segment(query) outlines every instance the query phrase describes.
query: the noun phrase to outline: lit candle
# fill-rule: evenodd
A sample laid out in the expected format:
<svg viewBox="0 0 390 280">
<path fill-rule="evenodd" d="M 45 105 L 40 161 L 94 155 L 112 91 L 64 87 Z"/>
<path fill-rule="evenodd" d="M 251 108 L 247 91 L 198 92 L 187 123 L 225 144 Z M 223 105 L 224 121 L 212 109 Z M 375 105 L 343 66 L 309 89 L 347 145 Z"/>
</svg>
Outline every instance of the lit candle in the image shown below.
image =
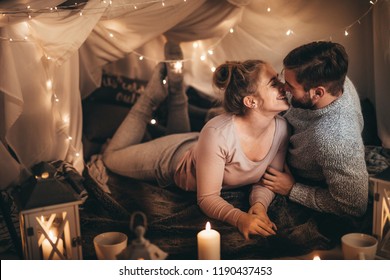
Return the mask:
<svg viewBox="0 0 390 280">
<path fill-rule="evenodd" d="M 207 221 L 205 230 L 200 231 L 197 235 L 198 249 L 198 259 L 201 260 L 219 260 L 220 258 L 220 235 L 216 230 L 212 229 L 209 222 L 208 223 Z"/>
<path fill-rule="evenodd" d="M 321 258 L 320 257 L 316 255 L 317 256 L 314 256 L 313 260 L 321 260 Z"/>
<path fill-rule="evenodd" d="M 49 236 L 50 240 L 54 243 L 53 247 L 48 239 L 44 239 L 42 243 L 42 248 L 43 258 L 44 260 L 48 260 L 57 240 L 57 238 L 53 235 L 52 231 L 49 231 Z M 62 255 L 64 251 L 63 243 L 63 239 L 59 239 L 56 247 Z M 56 260 L 62 259 L 55 250 L 51 259 Z"/>
</svg>

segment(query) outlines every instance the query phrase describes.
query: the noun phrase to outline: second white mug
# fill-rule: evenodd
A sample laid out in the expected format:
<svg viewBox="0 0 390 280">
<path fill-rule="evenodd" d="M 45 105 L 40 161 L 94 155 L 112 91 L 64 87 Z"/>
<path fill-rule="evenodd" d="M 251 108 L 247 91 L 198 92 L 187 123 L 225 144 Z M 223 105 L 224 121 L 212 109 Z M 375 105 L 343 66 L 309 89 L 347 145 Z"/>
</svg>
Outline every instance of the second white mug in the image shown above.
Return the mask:
<svg viewBox="0 0 390 280">
<path fill-rule="evenodd" d="M 341 237 L 342 250 L 344 259 L 351 260 L 373 260 L 376 254 L 378 243 L 377 239 L 371 235 L 360 233 L 350 233 L 345 235 Z"/>
</svg>

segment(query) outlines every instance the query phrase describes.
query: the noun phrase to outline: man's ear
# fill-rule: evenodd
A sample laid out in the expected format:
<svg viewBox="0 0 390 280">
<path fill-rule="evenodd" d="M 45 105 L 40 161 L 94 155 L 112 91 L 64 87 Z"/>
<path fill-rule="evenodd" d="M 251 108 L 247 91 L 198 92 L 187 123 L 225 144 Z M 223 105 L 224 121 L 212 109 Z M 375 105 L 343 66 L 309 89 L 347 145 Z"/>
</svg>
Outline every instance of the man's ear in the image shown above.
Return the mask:
<svg viewBox="0 0 390 280">
<path fill-rule="evenodd" d="M 255 108 L 257 106 L 256 103 L 256 102 L 252 96 L 245 96 L 243 100 L 243 103 L 246 107 L 251 108 Z"/>
<path fill-rule="evenodd" d="M 326 93 L 326 89 L 325 88 L 320 86 L 321 87 L 318 87 L 310 89 L 310 96 L 312 100 L 314 103 L 321 99 L 325 94 Z"/>
</svg>

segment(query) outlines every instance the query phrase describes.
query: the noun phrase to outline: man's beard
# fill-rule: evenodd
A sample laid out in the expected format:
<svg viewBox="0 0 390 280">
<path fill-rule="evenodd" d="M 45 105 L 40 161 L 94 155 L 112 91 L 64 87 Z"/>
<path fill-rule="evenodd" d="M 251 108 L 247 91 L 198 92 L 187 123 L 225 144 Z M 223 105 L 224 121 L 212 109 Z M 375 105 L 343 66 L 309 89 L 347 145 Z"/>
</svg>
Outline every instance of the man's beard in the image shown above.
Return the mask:
<svg viewBox="0 0 390 280">
<path fill-rule="evenodd" d="M 291 99 L 291 105 L 295 108 L 308 109 L 312 109 L 314 106 L 314 104 L 309 95 L 310 94 L 306 92 L 303 98 L 299 100 L 298 100 L 293 97 Z"/>
</svg>

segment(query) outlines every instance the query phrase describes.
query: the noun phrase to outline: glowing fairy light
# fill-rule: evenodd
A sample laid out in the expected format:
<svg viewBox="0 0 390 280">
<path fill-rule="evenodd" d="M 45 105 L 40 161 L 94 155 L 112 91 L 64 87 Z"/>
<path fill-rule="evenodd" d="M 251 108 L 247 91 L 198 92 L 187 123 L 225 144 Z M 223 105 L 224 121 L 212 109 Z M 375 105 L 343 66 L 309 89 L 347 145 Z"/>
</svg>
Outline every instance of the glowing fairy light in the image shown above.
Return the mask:
<svg viewBox="0 0 390 280">
<path fill-rule="evenodd" d="M 348 31 L 346 30 L 345 29 L 344 35 L 347 36 L 349 35 Z"/>
<path fill-rule="evenodd" d="M 208 54 L 211 55 L 215 54 L 214 53 L 214 51 L 212 50 L 208 50 Z"/>
<path fill-rule="evenodd" d="M 151 119 L 150 122 L 153 126 L 154 125 L 157 123 L 156 119 Z"/>
<path fill-rule="evenodd" d="M 59 102 L 59 98 L 58 97 L 54 92 L 53 95 L 55 102 Z"/>
<path fill-rule="evenodd" d="M 229 32 L 232 33 L 234 33 L 234 28 L 230 28 Z"/>
<path fill-rule="evenodd" d="M 66 115 L 65 117 L 64 115 L 62 119 L 64 124 L 68 125 L 70 123 L 70 119 L 69 115 Z"/>
<path fill-rule="evenodd" d="M 46 81 L 46 86 L 47 90 L 52 90 L 52 86 L 53 86 L 52 82 L 50 79 Z"/>
<path fill-rule="evenodd" d="M 290 29 L 288 29 L 286 33 L 287 36 L 289 36 L 293 34 L 293 31 Z"/>
<path fill-rule="evenodd" d="M 267 9 L 267 12 L 271 12 L 271 8 L 269 6 Z"/>
<path fill-rule="evenodd" d="M 162 82 L 164 85 L 168 83 L 167 82 L 164 78 L 162 81 Z"/>
<path fill-rule="evenodd" d="M 194 42 L 193 44 L 193 48 L 198 48 L 199 47 L 199 43 L 198 42 Z"/>
<path fill-rule="evenodd" d="M 109 35 L 112 39 L 114 37 L 113 33 L 109 33 Z"/>
<path fill-rule="evenodd" d="M 215 68 L 214 66 L 210 68 L 211 72 L 215 72 L 216 68 L 216 66 Z"/>
<path fill-rule="evenodd" d="M 201 61 L 205 61 L 206 60 L 206 56 L 205 55 L 201 55 L 200 58 Z"/>
<path fill-rule="evenodd" d="M 142 61 L 144 58 L 144 56 L 140 56 L 139 59 L 140 60 Z"/>
<path fill-rule="evenodd" d="M 177 61 L 173 64 L 174 72 L 177 73 L 182 73 L 182 69 L 183 65 L 182 61 Z"/>
</svg>

